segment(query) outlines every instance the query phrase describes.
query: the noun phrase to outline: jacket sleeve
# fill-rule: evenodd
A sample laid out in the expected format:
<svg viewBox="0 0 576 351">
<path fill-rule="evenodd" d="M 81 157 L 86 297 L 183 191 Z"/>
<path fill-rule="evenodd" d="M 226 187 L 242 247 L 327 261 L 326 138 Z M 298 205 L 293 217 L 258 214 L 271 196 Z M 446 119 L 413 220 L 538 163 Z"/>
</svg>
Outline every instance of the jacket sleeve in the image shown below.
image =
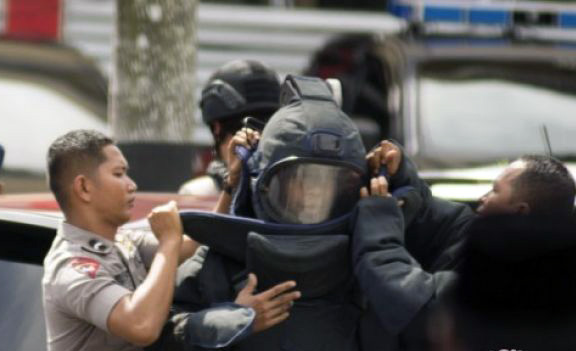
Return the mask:
<svg viewBox="0 0 576 351">
<path fill-rule="evenodd" d="M 404 215 L 406 228 L 406 239 L 405 246 L 416 260 L 423 266 L 426 271 L 433 272 L 449 269 L 454 269 L 460 261 L 460 253 L 464 238 L 464 233 L 471 220 L 476 217 L 474 212 L 468 205 L 440 199 L 433 196 L 427 183 L 420 178 L 415 164 L 405 153 L 399 144 L 393 141 L 402 151 L 402 159 L 399 170 L 390 180 L 390 188 L 392 192 L 403 187 L 410 187 L 414 190 L 409 192 L 403 197 L 405 203 L 402 209 Z"/>
<path fill-rule="evenodd" d="M 251 334 L 252 326 L 255 316 L 255 311 L 251 308 L 233 303 L 224 303 L 196 312 L 183 311 L 177 308 L 173 308 L 165 324 L 160 337 L 155 343 L 147 347 L 145 351 L 161 351 L 165 350 L 180 351 L 185 351 L 215 349 L 223 349 L 242 340 Z"/>
<path fill-rule="evenodd" d="M 438 276 L 425 272 L 404 247 L 404 224 L 402 215 L 395 199 L 390 197 L 370 197 L 361 200 L 358 205 L 355 221 L 352 249 L 354 270 L 359 283 L 370 304 L 374 308 L 382 326 L 389 332 L 395 334 L 402 332 L 405 328 L 436 295 L 440 287 L 437 281 Z"/>
<path fill-rule="evenodd" d="M 186 329 L 187 337 L 190 344 L 207 348 L 222 348 L 238 342 L 242 340 L 251 334 L 252 326 L 255 316 L 255 311 L 251 308 L 233 303 L 220 303 L 211 308 L 189 314 Z"/>
<path fill-rule="evenodd" d="M 404 205 L 402 211 L 406 226 L 408 226 L 425 211 L 432 198 L 431 192 L 426 182 L 420 179 L 416 166 L 411 159 L 407 157 L 401 145 L 397 142 L 393 140 L 391 141 L 400 149 L 402 156 L 401 162 L 398 171 L 389 179 L 390 191 L 393 196 L 404 201 Z"/>
<path fill-rule="evenodd" d="M 390 188 L 392 192 L 400 188 L 409 186 L 414 188 L 424 202 L 428 201 L 432 196 L 430 189 L 426 182 L 419 177 L 417 168 L 413 161 L 407 156 L 404 150 L 398 142 L 392 141 L 401 151 L 402 157 L 399 169 L 390 179 Z"/>
<path fill-rule="evenodd" d="M 411 254 L 427 272 L 435 272 L 443 270 L 454 270 L 461 262 L 461 253 L 465 239 L 468 226 L 477 215 L 473 211 L 468 205 L 433 197 L 429 201 L 411 224 L 406 229 L 405 236 L 406 246 Z"/>
</svg>

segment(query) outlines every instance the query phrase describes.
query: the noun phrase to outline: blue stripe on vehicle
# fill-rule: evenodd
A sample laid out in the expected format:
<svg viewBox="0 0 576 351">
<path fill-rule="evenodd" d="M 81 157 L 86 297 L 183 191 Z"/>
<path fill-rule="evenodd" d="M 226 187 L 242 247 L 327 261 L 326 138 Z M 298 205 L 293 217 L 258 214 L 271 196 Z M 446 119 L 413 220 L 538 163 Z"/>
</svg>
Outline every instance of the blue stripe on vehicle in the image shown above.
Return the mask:
<svg viewBox="0 0 576 351">
<path fill-rule="evenodd" d="M 442 7 L 434 6 L 436 7 L 429 6 L 424 9 L 424 21 L 427 22 L 439 21 L 446 22 L 462 22 L 464 19 L 464 12 L 462 8 L 452 7 Z"/>
<path fill-rule="evenodd" d="M 576 13 L 561 13 L 560 15 L 559 13 L 559 18 L 558 23 L 559 21 L 559 26 L 565 28 L 576 28 Z"/>
<path fill-rule="evenodd" d="M 397 16 L 406 19 L 412 19 L 413 11 L 413 7 L 408 5 L 395 5 L 391 8 L 391 12 Z"/>
<path fill-rule="evenodd" d="M 511 22 L 511 12 L 509 11 L 481 9 L 471 9 L 469 12 L 469 23 L 474 24 L 502 25 L 509 25 Z"/>
</svg>

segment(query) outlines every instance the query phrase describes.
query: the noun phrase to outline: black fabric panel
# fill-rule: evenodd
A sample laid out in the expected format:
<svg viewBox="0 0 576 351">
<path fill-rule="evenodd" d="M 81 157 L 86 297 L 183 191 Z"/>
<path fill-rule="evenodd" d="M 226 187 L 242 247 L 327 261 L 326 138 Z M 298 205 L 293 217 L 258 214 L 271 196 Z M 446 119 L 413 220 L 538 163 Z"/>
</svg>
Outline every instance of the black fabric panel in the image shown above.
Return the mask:
<svg viewBox="0 0 576 351">
<path fill-rule="evenodd" d="M 195 240 L 210 247 L 213 250 L 241 262 L 245 262 L 248 233 L 252 231 L 272 235 L 330 235 L 336 233 L 349 233 L 348 217 L 344 217 L 338 220 L 316 225 L 288 225 L 269 223 L 254 219 L 207 212 L 195 211 L 182 211 L 180 215 L 183 225 L 185 233 Z"/>
<path fill-rule="evenodd" d="M 327 295 L 334 290 L 342 287 L 347 281 L 350 275 L 349 246 L 349 237 L 345 235 L 336 235 L 324 236 L 320 235 L 308 236 L 261 235 L 251 232 L 248 237 L 247 267 L 258 276 L 260 289 L 266 289 L 287 280 L 293 280 L 298 282 L 298 289 L 302 294 L 302 299 L 317 298 Z"/>
</svg>

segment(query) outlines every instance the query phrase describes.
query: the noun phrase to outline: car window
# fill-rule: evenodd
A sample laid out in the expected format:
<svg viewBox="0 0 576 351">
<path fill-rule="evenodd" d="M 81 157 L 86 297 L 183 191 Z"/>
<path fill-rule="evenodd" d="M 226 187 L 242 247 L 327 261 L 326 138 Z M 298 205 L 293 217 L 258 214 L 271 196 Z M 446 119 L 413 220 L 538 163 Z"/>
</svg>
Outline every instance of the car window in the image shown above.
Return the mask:
<svg viewBox="0 0 576 351">
<path fill-rule="evenodd" d="M 0 338 L 2 345 L 2 349 L 14 351 L 46 350 L 46 337 L 44 316 L 42 302 L 41 284 L 43 269 L 41 265 L 28 264 L 3 260 L 0 260 L 0 281 L 3 285 L 0 289 Z"/>
<path fill-rule="evenodd" d="M 445 70 L 439 75 L 437 70 L 431 74 L 422 74 L 418 80 L 418 112 L 420 148 L 426 160 L 438 165 L 457 166 L 491 162 L 513 158 L 520 154 L 533 153 L 542 153 L 547 150 L 543 135 L 543 126 L 546 127 L 554 154 L 563 157 L 576 155 L 576 145 L 573 141 L 576 134 L 576 125 L 574 118 L 576 107 L 576 89 L 561 82 L 576 77 L 574 73 L 561 77 L 560 72 L 554 73 L 549 67 L 529 68 L 539 70 L 544 73 L 549 73 L 551 77 L 544 79 L 521 69 L 509 70 L 504 73 L 504 68 L 482 69 L 476 70 L 474 66 L 462 66 L 457 66 L 451 71 Z M 557 83 L 553 84 L 550 79 L 556 79 Z"/>
</svg>

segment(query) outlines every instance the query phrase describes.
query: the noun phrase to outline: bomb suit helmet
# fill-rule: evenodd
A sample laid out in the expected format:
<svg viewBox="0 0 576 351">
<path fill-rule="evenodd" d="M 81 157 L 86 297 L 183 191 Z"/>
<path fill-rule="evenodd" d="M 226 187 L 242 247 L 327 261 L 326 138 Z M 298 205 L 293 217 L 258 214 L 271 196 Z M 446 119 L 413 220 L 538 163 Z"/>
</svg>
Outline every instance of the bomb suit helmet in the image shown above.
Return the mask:
<svg viewBox="0 0 576 351">
<path fill-rule="evenodd" d="M 258 175 L 253 184 L 254 213 L 260 218 L 272 222 L 296 224 L 315 224 L 324 222 L 349 214 L 359 198 L 359 190 L 362 185 L 366 171 L 365 150 L 358 129 L 349 117 L 342 111 L 334 100 L 331 91 L 323 80 L 318 78 L 295 76 L 288 76 L 281 89 L 281 107 L 272 117 L 264 129 L 255 155 L 258 171 Z"/>
</svg>

